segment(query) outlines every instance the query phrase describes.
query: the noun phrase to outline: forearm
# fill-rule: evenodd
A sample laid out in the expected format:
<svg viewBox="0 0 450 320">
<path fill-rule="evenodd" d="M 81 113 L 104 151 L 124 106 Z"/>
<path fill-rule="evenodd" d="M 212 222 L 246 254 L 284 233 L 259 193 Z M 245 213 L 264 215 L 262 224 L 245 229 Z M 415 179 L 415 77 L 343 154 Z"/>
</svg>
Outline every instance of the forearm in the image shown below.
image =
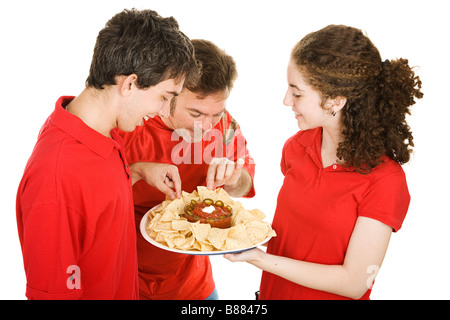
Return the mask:
<svg viewBox="0 0 450 320">
<path fill-rule="evenodd" d="M 327 265 L 301 261 L 289 258 L 272 255 L 261 251 L 257 254 L 257 258 L 248 262 L 261 269 L 303 286 L 314 289 L 328 292 L 356 299 L 361 297 L 368 288 L 365 281 L 360 276 L 350 272 L 346 269 L 344 265 Z"/>
<path fill-rule="evenodd" d="M 241 169 L 241 174 L 238 180 L 235 184 L 231 185 L 226 184 L 223 186 L 224 190 L 228 192 L 232 197 L 241 197 L 246 195 L 250 190 L 253 184 L 252 178 L 251 177 L 249 173 L 244 169 Z"/>
<path fill-rule="evenodd" d="M 365 217 L 358 217 L 348 245 L 343 263 L 338 265 L 328 265 L 309 262 L 269 254 L 258 249 L 254 249 L 235 254 L 228 254 L 224 256 L 231 261 L 245 261 L 261 269 L 300 285 L 314 289 L 328 292 L 356 299 L 360 298 L 371 286 L 376 276 L 384 258 L 392 231 L 391 227 L 379 221 Z"/>
</svg>

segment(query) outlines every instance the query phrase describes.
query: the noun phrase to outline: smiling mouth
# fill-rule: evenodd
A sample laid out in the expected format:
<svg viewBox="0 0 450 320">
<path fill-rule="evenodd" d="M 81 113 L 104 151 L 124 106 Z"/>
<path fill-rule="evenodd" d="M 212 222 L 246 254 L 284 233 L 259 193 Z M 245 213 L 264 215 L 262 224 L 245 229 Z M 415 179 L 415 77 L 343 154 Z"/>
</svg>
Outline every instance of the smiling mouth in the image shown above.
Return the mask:
<svg viewBox="0 0 450 320">
<path fill-rule="evenodd" d="M 146 122 L 149 118 L 152 118 L 156 115 L 146 115 L 143 117 Z"/>
</svg>

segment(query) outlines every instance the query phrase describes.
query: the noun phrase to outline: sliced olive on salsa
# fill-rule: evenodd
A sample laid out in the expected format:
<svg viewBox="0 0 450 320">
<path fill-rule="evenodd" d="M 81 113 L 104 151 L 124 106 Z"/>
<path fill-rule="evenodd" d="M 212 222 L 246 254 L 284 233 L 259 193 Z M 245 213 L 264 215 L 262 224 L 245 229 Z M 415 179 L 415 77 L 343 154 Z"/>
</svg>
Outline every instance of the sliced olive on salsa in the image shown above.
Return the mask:
<svg viewBox="0 0 450 320">
<path fill-rule="evenodd" d="M 192 215 L 192 211 L 194 210 L 194 206 L 192 205 L 186 205 L 184 209 L 185 213 L 190 214 L 188 215 Z"/>
<path fill-rule="evenodd" d="M 203 203 L 208 206 L 213 205 L 214 203 L 214 201 L 212 199 L 208 198 L 207 198 L 203 200 Z"/>
<path fill-rule="evenodd" d="M 198 202 L 194 199 L 192 199 L 191 202 L 192 205 L 194 206 L 198 204 Z"/>
<path fill-rule="evenodd" d="M 224 203 L 220 200 L 218 200 L 215 202 L 215 206 L 220 207 L 224 207 Z"/>
<path fill-rule="evenodd" d="M 232 209 L 231 206 L 227 205 L 226 204 L 225 209 L 230 213 L 232 213 Z"/>
</svg>

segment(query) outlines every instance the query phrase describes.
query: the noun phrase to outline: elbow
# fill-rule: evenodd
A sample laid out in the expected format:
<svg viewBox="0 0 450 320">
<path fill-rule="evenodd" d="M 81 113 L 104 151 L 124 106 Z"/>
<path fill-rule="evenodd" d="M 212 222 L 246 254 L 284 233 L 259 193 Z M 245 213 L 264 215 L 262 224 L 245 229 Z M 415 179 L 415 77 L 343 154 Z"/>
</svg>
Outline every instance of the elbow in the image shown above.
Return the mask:
<svg viewBox="0 0 450 320">
<path fill-rule="evenodd" d="M 361 299 L 367 291 L 369 289 L 365 288 L 365 290 L 354 290 L 354 292 L 349 293 L 348 297 L 352 299 L 357 300 Z"/>
<path fill-rule="evenodd" d="M 367 274 L 349 273 L 347 276 L 345 281 L 341 282 L 342 287 L 342 295 L 347 297 L 351 299 L 358 300 L 362 298 L 367 292 L 367 291 L 371 289 L 375 279 L 376 273 L 374 276 L 373 274 L 368 277 L 367 278 Z"/>
<path fill-rule="evenodd" d="M 356 300 L 358 300 L 362 298 L 371 287 L 372 286 L 368 286 L 367 283 L 360 283 L 356 284 L 350 285 L 344 295 L 349 298 Z"/>
</svg>

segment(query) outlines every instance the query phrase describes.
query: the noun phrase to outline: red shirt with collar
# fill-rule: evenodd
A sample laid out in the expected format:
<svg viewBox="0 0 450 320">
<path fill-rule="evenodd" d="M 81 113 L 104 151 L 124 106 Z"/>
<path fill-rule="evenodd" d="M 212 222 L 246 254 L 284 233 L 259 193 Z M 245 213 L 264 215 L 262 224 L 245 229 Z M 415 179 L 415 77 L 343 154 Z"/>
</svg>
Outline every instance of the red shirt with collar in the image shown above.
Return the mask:
<svg viewBox="0 0 450 320">
<path fill-rule="evenodd" d="M 241 157 L 245 162 L 244 167 L 253 179 L 255 171 L 255 164 L 247 148 L 247 143 L 237 123 L 227 111 L 221 120 L 200 142 L 192 143 L 186 142 L 173 130 L 165 125 L 161 118 L 155 117 L 148 120 L 143 125 L 132 132 L 119 132 L 124 139 L 127 159 L 130 164 L 143 161 L 173 164 L 177 166 L 181 178 L 183 190 L 190 193 L 200 186 L 205 186 L 208 166 L 213 157 L 227 157 L 235 162 Z M 186 299 L 203 300 L 211 294 L 215 287 L 210 260 L 207 256 L 198 256 L 181 254 L 165 251 L 150 244 L 140 234 L 139 225 L 142 218 L 148 210 L 165 200 L 165 195 L 142 180 L 133 185 L 137 234 L 137 244 L 139 268 L 139 287 L 141 299 L 171 299 L 182 300 Z M 252 197 L 256 194 L 253 185 L 246 197 Z"/>
<path fill-rule="evenodd" d="M 363 216 L 378 220 L 392 227 L 394 231 L 399 230 L 407 212 L 410 200 L 405 175 L 400 165 L 385 156 L 383 163 L 374 168 L 370 174 L 360 174 L 352 168 L 346 168 L 336 164 L 323 169 L 321 158 L 321 140 L 322 128 L 299 132 L 287 141 L 283 149 L 281 170 L 285 177 L 278 196 L 277 206 L 272 226 L 278 235 L 268 243 L 267 253 L 287 257 L 298 260 L 330 265 L 339 265 L 343 263 L 350 238 L 357 218 Z M 348 299 L 345 297 L 304 287 L 267 272 L 263 272 L 260 289 L 260 299 Z M 361 299 L 370 299 L 370 288 Z"/>
<path fill-rule="evenodd" d="M 122 139 L 112 130 L 112 139 L 104 136 L 87 126 L 77 117 L 63 109 L 75 97 L 61 97 L 56 103 L 55 109 L 43 126 L 32 154 L 27 163 L 17 194 L 17 220 L 27 282 L 26 295 L 29 299 L 136 299 L 138 295 L 136 243 L 130 173 L 124 154 Z"/>
</svg>

